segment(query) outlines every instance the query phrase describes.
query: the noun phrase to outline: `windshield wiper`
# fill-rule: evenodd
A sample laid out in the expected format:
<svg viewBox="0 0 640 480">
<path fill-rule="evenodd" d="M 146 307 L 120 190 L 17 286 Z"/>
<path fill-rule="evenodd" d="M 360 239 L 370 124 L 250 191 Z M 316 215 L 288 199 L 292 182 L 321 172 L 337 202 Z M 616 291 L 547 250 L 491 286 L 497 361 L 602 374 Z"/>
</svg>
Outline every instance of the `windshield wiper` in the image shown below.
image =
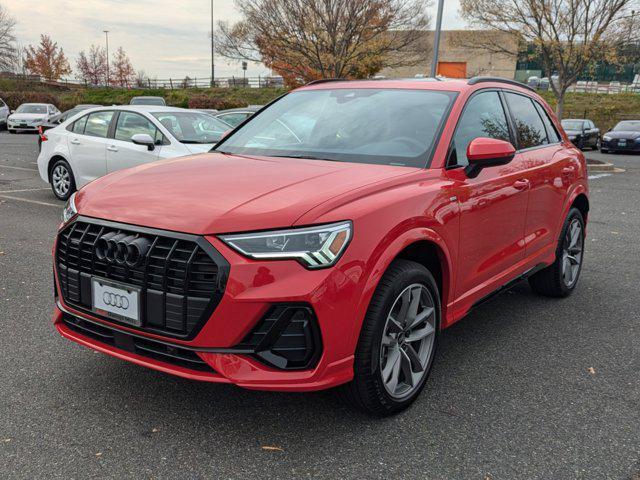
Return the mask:
<svg viewBox="0 0 640 480">
<path fill-rule="evenodd" d="M 215 143 L 217 142 L 211 141 L 206 141 L 188 140 L 181 140 L 180 143 L 187 144 L 204 144 Z"/>
<path fill-rule="evenodd" d="M 328 161 L 339 162 L 340 160 L 335 159 L 323 158 L 314 156 L 306 155 L 268 155 L 268 156 L 276 158 L 284 158 L 303 159 L 320 160 L 324 161 Z"/>
</svg>

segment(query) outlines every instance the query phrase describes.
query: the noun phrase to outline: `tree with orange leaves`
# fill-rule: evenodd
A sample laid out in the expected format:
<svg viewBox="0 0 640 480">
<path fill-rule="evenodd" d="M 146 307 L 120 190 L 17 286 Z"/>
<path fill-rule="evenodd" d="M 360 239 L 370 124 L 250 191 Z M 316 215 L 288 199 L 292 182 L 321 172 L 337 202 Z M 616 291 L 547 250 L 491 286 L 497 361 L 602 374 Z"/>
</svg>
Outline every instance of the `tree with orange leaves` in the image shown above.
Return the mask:
<svg viewBox="0 0 640 480">
<path fill-rule="evenodd" d="M 415 65 L 428 54 L 429 48 L 424 41 L 424 31 L 428 28 L 430 20 L 426 12 L 429 0 L 236 0 L 236 6 L 243 15 L 244 19 L 232 26 L 220 22 L 216 41 L 219 53 L 231 59 L 261 62 L 283 76 L 288 85 L 294 85 L 322 78 L 366 78 L 374 75 L 384 67 L 391 67 Z"/>
<path fill-rule="evenodd" d="M 53 42 L 49 36 L 42 34 L 40 38 L 40 42 L 37 46 L 29 45 L 25 50 L 24 67 L 32 74 L 38 75 L 49 81 L 57 80 L 63 76 L 71 73 L 71 68 L 62 48 L 58 46 L 56 42 Z"/>
</svg>

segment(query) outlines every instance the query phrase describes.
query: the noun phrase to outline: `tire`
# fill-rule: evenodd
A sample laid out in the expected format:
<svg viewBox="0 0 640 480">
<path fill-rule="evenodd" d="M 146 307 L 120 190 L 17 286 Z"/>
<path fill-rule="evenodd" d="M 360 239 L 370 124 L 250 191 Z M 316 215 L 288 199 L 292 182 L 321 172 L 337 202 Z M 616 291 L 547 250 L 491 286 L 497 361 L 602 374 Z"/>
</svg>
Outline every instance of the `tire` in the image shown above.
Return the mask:
<svg viewBox="0 0 640 480">
<path fill-rule="evenodd" d="M 609 150 L 608 149 L 600 148 L 600 153 L 604 154 L 608 154 L 609 152 Z"/>
<path fill-rule="evenodd" d="M 354 378 L 350 383 L 339 387 L 341 396 L 351 406 L 366 413 L 381 416 L 393 415 L 409 407 L 423 389 L 431 369 L 437 344 L 441 310 L 438 288 L 433 276 L 425 266 L 407 260 L 395 260 L 384 274 L 372 298 L 364 320 L 355 354 L 354 365 Z M 415 315 L 405 315 L 406 323 L 401 321 L 404 301 L 408 302 L 410 313 L 414 302 L 418 304 Z M 390 372 L 387 382 L 383 378 L 383 372 Z M 391 314 L 399 319 L 400 323 L 392 321 Z M 401 322 L 406 330 L 399 331 Z"/>
<path fill-rule="evenodd" d="M 529 278 L 530 285 L 535 292 L 542 295 L 561 298 L 570 295 L 574 290 L 578 282 L 584 259 L 584 252 L 585 228 L 583 216 L 578 209 L 572 208 L 564 222 L 556 250 L 556 259 L 553 264 L 538 272 Z M 574 243 L 574 235 L 576 235 L 576 226 L 579 227 L 579 237 Z"/>
<path fill-rule="evenodd" d="M 49 179 L 54 195 L 59 199 L 65 201 L 76 191 L 75 179 L 71 167 L 65 160 L 59 159 L 52 166 L 50 170 Z"/>
<path fill-rule="evenodd" d="M 11 134 L 15 134 L 17 133 L 16 130 L 8 129 L 9 133 Z"/>
</svg>

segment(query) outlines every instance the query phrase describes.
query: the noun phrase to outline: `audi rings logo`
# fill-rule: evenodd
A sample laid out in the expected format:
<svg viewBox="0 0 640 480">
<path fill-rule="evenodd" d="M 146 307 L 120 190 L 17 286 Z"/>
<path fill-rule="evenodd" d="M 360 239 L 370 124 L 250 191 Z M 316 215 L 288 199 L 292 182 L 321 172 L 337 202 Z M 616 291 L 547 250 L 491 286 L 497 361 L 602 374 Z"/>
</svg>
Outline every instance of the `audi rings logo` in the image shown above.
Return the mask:
<svg viewBox="0 0 640 480">
<path fill-rule="evenodd" d="M 103 296 L 103 300 L 104 304 L 110 306 L 124 310 L 128 309 L 130 304 L 128 299 L 126 296 L 108 292 L 104 292 Z"/>
<path fill-rule="evenodd" d="M 134 234 L 117 231 L 113 231 L 104 234 L 98 238 L 95 244 L 94 254 L 97 259 L 104 262 L 112 264 L 125 265 L 131 268 L 135 268 L 143 263 L 151 247 L 151 241 L 144 237 Z"/>
</svg>

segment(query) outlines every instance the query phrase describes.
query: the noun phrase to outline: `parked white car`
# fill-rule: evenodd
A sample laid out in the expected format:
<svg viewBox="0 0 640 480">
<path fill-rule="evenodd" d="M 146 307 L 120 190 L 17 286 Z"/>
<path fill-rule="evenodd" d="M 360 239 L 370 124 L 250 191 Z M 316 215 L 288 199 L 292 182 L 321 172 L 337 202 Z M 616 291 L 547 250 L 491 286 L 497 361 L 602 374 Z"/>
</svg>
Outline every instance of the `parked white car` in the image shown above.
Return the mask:
<svg viewBox="0 0 640 480">
<path fill-rule="evenodd" d="M 47 121 L 52 117 L 60 113 L 57 107 L 51 104 L 37 103 L 24 103 L 8 116 L 7 123 L 7 127 L 10 133 L 16 133 L 19 131 L 36 131 L 39 125 Z"/>
<path fill-rule="evenodd" d="M 96 108 L 85 110 L 44 133 L 41 151 L 37 161 L 40 175 L 51 186 L 54 194 L 61 200 L 67 200 L 72 193 L 94 179 L 115 171 L 163 159 L 172 158 L 209 151 L 231 127 L 212 116 L 198 111 L 162 106 L 134 106 L 133 105 Z"/>
<path fill-rule="evenodd" d="M 4 99 L 0 98 L 0 126 L 6 126 L 7 124 L 7 120 L 10 113 L 9 108 L 3 100 Z"/>
</svg>

